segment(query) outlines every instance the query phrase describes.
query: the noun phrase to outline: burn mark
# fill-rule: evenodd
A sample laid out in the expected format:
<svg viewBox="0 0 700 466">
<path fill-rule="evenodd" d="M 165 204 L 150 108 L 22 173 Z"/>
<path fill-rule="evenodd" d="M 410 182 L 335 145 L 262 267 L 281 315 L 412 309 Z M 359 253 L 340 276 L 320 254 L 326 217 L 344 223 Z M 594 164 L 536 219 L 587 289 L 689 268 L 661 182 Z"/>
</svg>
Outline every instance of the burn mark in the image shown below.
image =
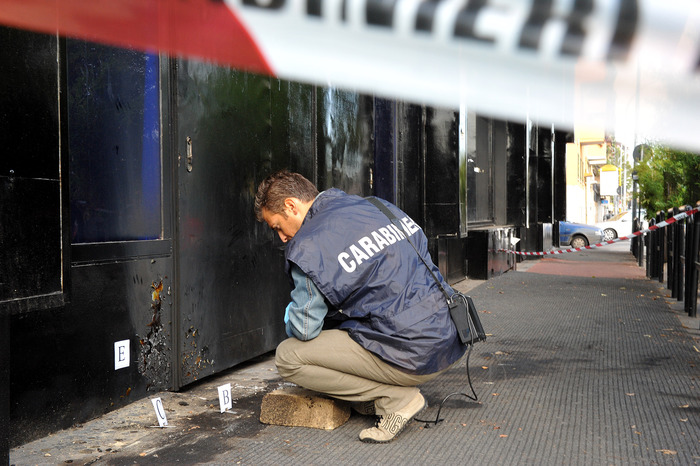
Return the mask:
<svg viewBox="0 0 700 466">
<path fill-rule="evenodd" d="M 149 329 L 147 334 L 144 338 L 140 338 L 140 352 L 139 373 L 148 379 L 147 390 L 160 390 L 170 388 L 169 377 L 171 370 L 169 356 L 168 339 L 161 321 L 161 313 L 163 285 L 163 281 L 159 279 L 158 283 L 154 282 L 151 285 L 151 321 L 146 325 Z"/>
<path fill-rule="evenodd" d="M 182 356 L 182 366 L 185 377 L 191 380 L 197 380 L 199 376 L 199 371 L 213 365 L 215 361 L 208 358 L 209 350 L 207 345 L 199 346 L 197 340 L 199 334 L 199 330 L 191 325 L 185 334 L 184 349 Z"/>
</svg>

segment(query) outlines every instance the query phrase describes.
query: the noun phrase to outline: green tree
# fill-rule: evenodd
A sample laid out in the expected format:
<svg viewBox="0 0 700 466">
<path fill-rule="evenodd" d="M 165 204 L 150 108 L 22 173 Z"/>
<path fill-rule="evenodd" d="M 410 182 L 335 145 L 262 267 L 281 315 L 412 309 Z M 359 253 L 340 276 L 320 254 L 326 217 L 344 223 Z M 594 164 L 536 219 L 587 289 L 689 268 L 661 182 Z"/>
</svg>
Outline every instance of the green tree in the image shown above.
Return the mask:
<svg viewBox="0 0 700 466">
<path fill-rule="evenodd" d="M 646 150 L 643 158 L 636 167 L 639 179 L 639 203 L 651 215 L 658 211 L 665 211 L 670 208 L 685 205 L 695 206 L 700 197 L 700 155 L 674 149 L 657 144 L 646 144 L 652 150 Z"/>
</svg>

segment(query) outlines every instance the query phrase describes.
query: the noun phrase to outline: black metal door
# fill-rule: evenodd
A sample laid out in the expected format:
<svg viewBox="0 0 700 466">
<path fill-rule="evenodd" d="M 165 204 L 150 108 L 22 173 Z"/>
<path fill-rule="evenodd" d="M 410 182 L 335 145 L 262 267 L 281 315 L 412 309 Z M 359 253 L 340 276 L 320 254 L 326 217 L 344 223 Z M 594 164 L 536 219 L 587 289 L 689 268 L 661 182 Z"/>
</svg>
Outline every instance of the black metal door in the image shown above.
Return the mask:
<svg viewBox="0 0 700 466">
<path fill-rule="evenodd" d="M 284 248 L 278 237 L 266 225 L 255 222 L 253 206 L 257 184 L 271 172 L 284 168 L 303 173 L 322 190 L 334 186 L 355 194 L 371 195 L 371 166 L 374 154 L 372 131 L 373 97 L 331 88 L 322 88 L 255 75 L 203 63 L 182 60 L 174 67 L 176 147 L 178 152 L 177 185 L 177 298 L 181 386 L 272 350 L 285 336 L 282 316 L 289 297 L 290 286 L 284 271 Z"/>
<path fill-rule="evenodd" d="M 277 140 L 273 141 L 273 122 L 280 119 L 273 111 L 272 100 L 286 94 L 278 81 L 200 62 L 179 61 L 175 69 L 177 142 L 173 145 L 178 150 L 177 187 L 177 300 L 179 340 L 180 387 L 271 350 L 284 338 L 283 311 L 288 300 L 289 286 L 283 269 L 283 249 L 267 226 L 257 223 L 254 217 L 253 204 L 257 183 L 273 169 L 282 168 L 288 161 L 288 151 L 275 150 L 276 146 L 290 137 L 275 124 Z"/>
</svg>

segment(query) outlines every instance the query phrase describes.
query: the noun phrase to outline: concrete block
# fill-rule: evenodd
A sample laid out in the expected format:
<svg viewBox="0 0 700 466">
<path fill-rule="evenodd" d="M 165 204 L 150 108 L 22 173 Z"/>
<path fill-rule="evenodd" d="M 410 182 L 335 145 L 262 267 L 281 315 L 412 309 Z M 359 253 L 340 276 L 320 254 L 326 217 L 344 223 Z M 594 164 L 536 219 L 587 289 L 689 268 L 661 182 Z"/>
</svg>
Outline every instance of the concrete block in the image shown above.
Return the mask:
<svg viewBox="0 0 700 466">
<path fill-rule="evenodd" d="M 351 412 L 350 404 L 340 400 L 332 399 L 315 392 L 298 387 L 287 387 L 270 392 L 263 397 L 261 408 L 260 421 L 266 424 L 300 427 L 307 427 L 328 430 L 332 430 L 344 424 L 349 419 Z"/>
</svg>

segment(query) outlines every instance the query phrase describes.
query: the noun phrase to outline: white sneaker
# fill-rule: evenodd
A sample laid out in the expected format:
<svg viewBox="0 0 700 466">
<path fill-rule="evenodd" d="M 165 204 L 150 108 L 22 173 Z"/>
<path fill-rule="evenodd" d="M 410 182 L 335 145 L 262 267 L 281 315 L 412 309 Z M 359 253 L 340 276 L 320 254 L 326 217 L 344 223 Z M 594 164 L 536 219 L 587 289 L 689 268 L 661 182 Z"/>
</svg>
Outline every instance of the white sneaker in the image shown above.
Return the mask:
<svg viewBox="0 0 700 466">
<path fill-rule="evenodd" d="M 419 413 L 426 408 L 427 404 L 424 398 L 419 392 L 405 407 L 395 412 L 380 417 L 375 427 L 362 430 L 359 435 L 360 441 L 371 443 L 388 443 L 395 439 L 403 430 L 408 423 Z"/>
</svg>

